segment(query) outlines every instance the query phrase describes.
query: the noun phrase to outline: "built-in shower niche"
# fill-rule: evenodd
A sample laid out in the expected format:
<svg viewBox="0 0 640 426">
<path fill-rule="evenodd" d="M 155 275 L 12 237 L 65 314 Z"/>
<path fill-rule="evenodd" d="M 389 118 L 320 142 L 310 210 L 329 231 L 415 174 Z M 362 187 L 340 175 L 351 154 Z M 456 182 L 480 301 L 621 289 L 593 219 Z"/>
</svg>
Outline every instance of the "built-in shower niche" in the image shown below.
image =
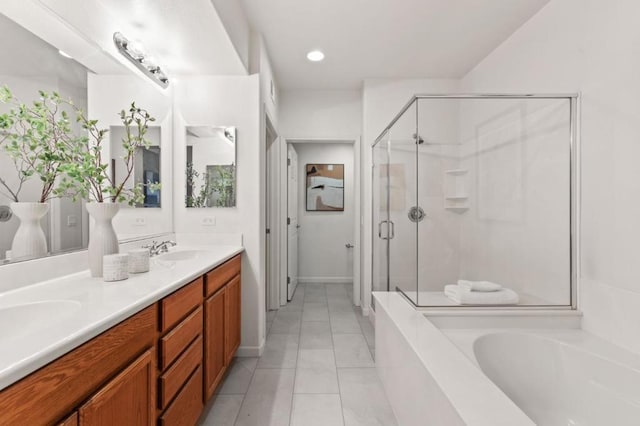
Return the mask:
<svg viewBox="0 0 640 426">
<path fill-rule="evenodd" d="M 470 209 L 469 208 L 468 169 L 456 168 L 455 169 L 444 170 L 443 182 L 444 208 L 449 211 L 456 213 L 463 213 Z"/>
</svg>

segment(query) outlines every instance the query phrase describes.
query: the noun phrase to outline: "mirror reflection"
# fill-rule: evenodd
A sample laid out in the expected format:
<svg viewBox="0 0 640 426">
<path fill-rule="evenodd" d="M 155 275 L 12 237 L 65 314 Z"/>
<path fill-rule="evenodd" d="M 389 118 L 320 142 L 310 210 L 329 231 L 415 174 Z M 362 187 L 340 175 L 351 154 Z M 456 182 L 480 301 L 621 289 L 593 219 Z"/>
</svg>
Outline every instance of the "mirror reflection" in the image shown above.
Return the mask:
<svg viewBox="0 0 640 426">
<path fill-rule="evenodd" d="M 0 136 L 0 263 L 30 259 L 51 254 L 86 248 L 88 241 L 88 217 L 81 201 L 75 202 L 67 198 L 59 198 L 52 187 L 59 177 L 51 171 L 58 167 L 51 159 L 47 165 L 54 169 L 43 170 L 33 166 L 34 152 L 42 158 L 46 156 L 47 144 L 50 144 L 50 128 L 38 129 L 38 135 L 43 136 L 29 155 L 22 155 L 30 150 L 19 149 L 32 143 L 34 131 L 29 134 L 23 123 L 35 126 L 38 111 L 46 111 L 58 120 L 63 119 L 62 110 L 72 109 L 57 101 L 54 94 L 86 111 L 87 99 L 87 69 L 77 62 L 3 15 L 0 15 L 0 39 L 12 41 L 4 46 L 3 59 L 0 63 L 0 86 L 3 92 L 0 104 L 0 115 L 5 119 Z M 70 113 L 66 131 L 69 137 L 82 135 L 84 131 Z M 21 103 L 34 109 L 28 118 L 16 125 L 16 111 Z M 39 223 L 39 227 L 33 229 L 28 226 L 29 222 Z M 51 97 L 44 101 L 41 91 Z M 29 240 L 23 236 L 37 234 Z M 34 101 L 41 102 L 43 106 L 37 107 Z M 20 139 L 26 133 L 29 137 Z"/>
<path fill-rule="evenodd" d="M 199 208 L 210 207 L 236 207 L 236 128 L 223 126 L 188 126 L 186 130 L 186 207 Z"/>
<path fill-rule="evenodd" d="M 110 126 L 111 164 L 112 182 L 118 182 L 129 174 L 133 175 L 133 179 L 128 180 L 125 188 L 130 189 L 137 187 L 143 188 L 144 201 L 134 207 L 157 208 L 161 207 L 161 191 L 159 187 L 161 183 L 161 129 L 157 126 L 150 126 L 144 136 L 149 142 L 149 147 L 135 147 L 133 168 L 127 171 L 126 162 L 120 161 L 128 154 L 122 142 L 125 137 L 125 128 L 121 126 Z"/>
</svg>

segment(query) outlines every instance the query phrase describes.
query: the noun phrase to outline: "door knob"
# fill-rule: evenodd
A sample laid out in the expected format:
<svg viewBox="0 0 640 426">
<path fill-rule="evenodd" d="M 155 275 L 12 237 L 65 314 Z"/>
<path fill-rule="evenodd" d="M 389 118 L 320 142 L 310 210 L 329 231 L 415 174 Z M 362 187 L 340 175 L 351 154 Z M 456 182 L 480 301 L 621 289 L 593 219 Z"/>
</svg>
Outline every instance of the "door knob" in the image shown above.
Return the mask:
<svg viewBox="0 0 640 426">
<path fill-rule="evenodd" d="M 354 245 L 350 244 L 352 243 L 347 243 L 345 246 L 345 247 L 351 249 L 349 248 L 354 248 Z"/>
</svg>

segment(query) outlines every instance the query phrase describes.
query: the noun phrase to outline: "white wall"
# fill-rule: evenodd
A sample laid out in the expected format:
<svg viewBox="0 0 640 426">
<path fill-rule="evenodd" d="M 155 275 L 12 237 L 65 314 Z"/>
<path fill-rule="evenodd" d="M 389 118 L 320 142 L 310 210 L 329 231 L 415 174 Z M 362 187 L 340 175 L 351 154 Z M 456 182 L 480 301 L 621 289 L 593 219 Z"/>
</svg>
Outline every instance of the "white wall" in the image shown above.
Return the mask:
<svg viewBox="0 0 640 426">
<path fill-rule="evenodd" d="M 354 177 L 354 152 L 352 144 L 298 143 L 295 147 L 298 157 L 298 180 L 299 184 L 298 193 L 298 222 L 300 226 L 298 248 L 298 273 L 300 282 L 338 282 L 351 283 L 353 279 L 353 261 L 354 249 L 349 249 L 344 246 L 348 243 L 354 244 Z M 344 212 L 311 212 L 306 210 L 306 164 L 312 163 L 337 164 L 344 164 Z"/>
<path fill-rule="evenodd" d="M 246 77 L 226 77 L 218 76 L 196 77 L 181 77 L 174 87 L 175 99 L 174 107 L 175 123 L 173 161 L 175 184 L 174 208 L 176 233 L 209 235 L 234 233 L 242 234 L 245 251 L 243 262 L 242 297 L 243 301 L 241 354 L 257 356 L 264 344 L 265 335 L 264 220 L 261 207 L 264 197 L 262 192 L 264 169 L 260 160 L 264 157 L 264 147 L 260 145 L 260 94 L 259 77 L 255 75 Z M 187 209 L 184 203 L 185 193 L 186 131 L 188 125 L 237 126 L 237 208 Z M 214 227 L 202 223 L 204 218 L 215 218 Z"/>
<path fill-rule="evenodd" d="M 640 112 L 637 107 L 640 92 L 638 43 L 640 39 L 640 27 L 636 24 L 640 12 L 640 3 L 630 0 L 553 0 L 464 78 L 461 84 L 464 90 L 481 91 L 582 92 L 581 108 L 581 256 L 579 302 L 584 314 L 583 324 L 586 329 L 602 337 L 636 352 L 640 352 L 640 265 L 637 261 L 640 207 L 636 194 L 640 192 L 640 169 L 637 164 L 640 153 Z"/>
<path fill-rule="evenodd" d="M 289 138 L 337 139 L 357 136 L 361 134 L 362 112 L 362 99 L 360 91 L 330 91 L 308 90 L 285 90 L 280 93 L 281 98 L 279 108 L 280 121 L 279 130 L 282 136 Z"/>
</svg>

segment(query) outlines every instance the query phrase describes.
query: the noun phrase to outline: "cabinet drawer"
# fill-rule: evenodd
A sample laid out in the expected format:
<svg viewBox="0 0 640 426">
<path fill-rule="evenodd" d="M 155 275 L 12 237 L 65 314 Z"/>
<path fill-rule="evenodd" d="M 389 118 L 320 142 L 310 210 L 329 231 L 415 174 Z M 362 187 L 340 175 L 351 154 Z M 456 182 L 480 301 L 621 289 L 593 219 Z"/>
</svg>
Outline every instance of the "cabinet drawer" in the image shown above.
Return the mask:
<svg viewBox="0 0 640 426">
<path fill-rule="evenodd" d="M 202 368 L 199 366 L 189 379 L 187 383 L 166 411 L 160 418 L 159 424 L 162 426 L 174 426 L 178 425 L 191 426 L 195 425 L 203 409 L 202 394 L 203 389 L 202 380 Z"/>
<path fill-rule="evenodd" d="M 241 267 L 241 255 L 238 255 L 206 274 L 206 295 L 208 296 L 212 295 L 236 275 L 240 273 Z"/>
<path fill-rule="evenodd" d="M 203 314 L 202 307 L 200 307 L 165 336 L 160 339 L 160 345 L 159 352 L 160 358 L 159 363 L 161 371 L 164 371 L 196 338 L 202 332 L 203 320 Z"/>
<path fill-rule="evenodd" d="M 160 331 L 164 332 L 168 330 L 178 323 L 197 307 L 202 302 L 203 288 L 203 276 L 199 278 L 162 300 L 160 304 Z"/>
<path fill-rule="evenodd" d="M 184 384 L 196 368 L 202 363 L 203 343 L 202 337 L 198 337 L 168 370 L 163 374 L 159 380 L 159 399 L 160 409 L 164 409 Z"/>
</svg>

